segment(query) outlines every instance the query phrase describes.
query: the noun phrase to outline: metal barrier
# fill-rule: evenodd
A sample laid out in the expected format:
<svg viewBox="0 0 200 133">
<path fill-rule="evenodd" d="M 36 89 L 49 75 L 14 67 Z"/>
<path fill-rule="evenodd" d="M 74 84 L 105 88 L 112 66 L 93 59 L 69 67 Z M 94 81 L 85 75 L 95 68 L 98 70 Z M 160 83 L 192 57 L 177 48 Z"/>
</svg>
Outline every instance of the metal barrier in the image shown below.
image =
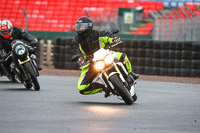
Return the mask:
<svg viewBox="0 0 200 133">
<path fill-rule="evenodd" d="M 176 19 L 175 16 L 168 10 L 164 10 L 159 13 L 158 11 L 154 12 L 155 13 L 150 13 L 153 18 L 154 18 L 153 37 L 154 40 L 173 41 L 195 41 L 200 40 L 200 15 L 195 15 L 188 7 L 188 10 L 192 15 L 191 19 L 190 17 L 184 10 L 180 8 L 180 10 L 186 17 L 184 20 L 179 13 L 174 9 L 175 14 L 180 18 Z M 172 17 L 172 19 L 169 19 L 168 15 Z"/>
</svg>

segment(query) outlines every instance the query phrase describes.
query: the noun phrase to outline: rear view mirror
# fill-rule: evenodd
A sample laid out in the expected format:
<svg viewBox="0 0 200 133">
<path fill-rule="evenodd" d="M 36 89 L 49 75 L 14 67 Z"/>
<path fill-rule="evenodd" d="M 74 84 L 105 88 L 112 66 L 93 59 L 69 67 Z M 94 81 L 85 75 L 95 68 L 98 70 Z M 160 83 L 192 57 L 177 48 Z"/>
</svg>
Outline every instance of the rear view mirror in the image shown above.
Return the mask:
<svg viewBox="0 0 200 133">
<path fill-rule="evenodd" d="M 110 32 L 113 34 L 117 34 L 119 31 L 119 29 L 114 29 Z"/>
</svg>

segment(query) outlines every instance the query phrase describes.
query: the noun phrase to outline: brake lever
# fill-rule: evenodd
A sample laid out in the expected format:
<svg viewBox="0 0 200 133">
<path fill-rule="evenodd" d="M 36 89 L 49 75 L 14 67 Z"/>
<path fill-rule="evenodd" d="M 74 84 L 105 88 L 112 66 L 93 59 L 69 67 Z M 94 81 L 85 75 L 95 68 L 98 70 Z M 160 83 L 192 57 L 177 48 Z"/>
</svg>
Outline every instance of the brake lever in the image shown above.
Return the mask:
<svg viewBox="0 0 200 133">
<path fill-rule="evenodd" d="M 114 47 L 118 45 L 118 44 L 122 44 L 124 42 L 122 41 L 119 42 L 112 45 L 110 46 L 113 47 Z"/>
</svg>

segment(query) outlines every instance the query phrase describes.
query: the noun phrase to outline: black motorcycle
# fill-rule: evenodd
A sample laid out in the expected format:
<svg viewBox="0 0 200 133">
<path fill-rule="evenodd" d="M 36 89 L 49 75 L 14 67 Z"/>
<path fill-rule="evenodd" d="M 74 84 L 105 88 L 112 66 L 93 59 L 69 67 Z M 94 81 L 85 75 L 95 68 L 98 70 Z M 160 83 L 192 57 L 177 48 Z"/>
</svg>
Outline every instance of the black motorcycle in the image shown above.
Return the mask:
<svg viewBox="0 0 200 133">
<path fill-rule="evenodd" d="M 12 62 L 10 66 L 11 68 L 11 72 L 15 73 L 15 75 L 16 79 L 23 83 L 26 88 L 29 89 L 33 87 L 36 91 L 38 91 L 40 90 L 40 86 L 37 78 L 39 75 L 38 67 L 37 66 L 36 62 L 37 58 L 36 58 L 35 54 L 30 54 L 30 51 L 31 47 L 29 46 L 24 42 L 20 40 L 15 40 L 11 42 L 12 50 L 8 57 L 6 58 L 12 58 Z"/>
</svg>

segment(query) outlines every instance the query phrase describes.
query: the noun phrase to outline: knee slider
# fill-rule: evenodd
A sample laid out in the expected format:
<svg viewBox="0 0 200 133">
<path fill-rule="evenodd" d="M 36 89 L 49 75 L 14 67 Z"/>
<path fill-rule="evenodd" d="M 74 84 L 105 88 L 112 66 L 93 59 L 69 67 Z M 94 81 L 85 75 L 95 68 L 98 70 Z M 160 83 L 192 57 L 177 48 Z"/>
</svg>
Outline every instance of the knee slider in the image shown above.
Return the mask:
<svg viewBox="0 0 200 133">
<path fill-rule="evenodd" d="M 80 90 L 79 92 L 80 94 L 84 94 L 84 90 Z"/>
</svg>

